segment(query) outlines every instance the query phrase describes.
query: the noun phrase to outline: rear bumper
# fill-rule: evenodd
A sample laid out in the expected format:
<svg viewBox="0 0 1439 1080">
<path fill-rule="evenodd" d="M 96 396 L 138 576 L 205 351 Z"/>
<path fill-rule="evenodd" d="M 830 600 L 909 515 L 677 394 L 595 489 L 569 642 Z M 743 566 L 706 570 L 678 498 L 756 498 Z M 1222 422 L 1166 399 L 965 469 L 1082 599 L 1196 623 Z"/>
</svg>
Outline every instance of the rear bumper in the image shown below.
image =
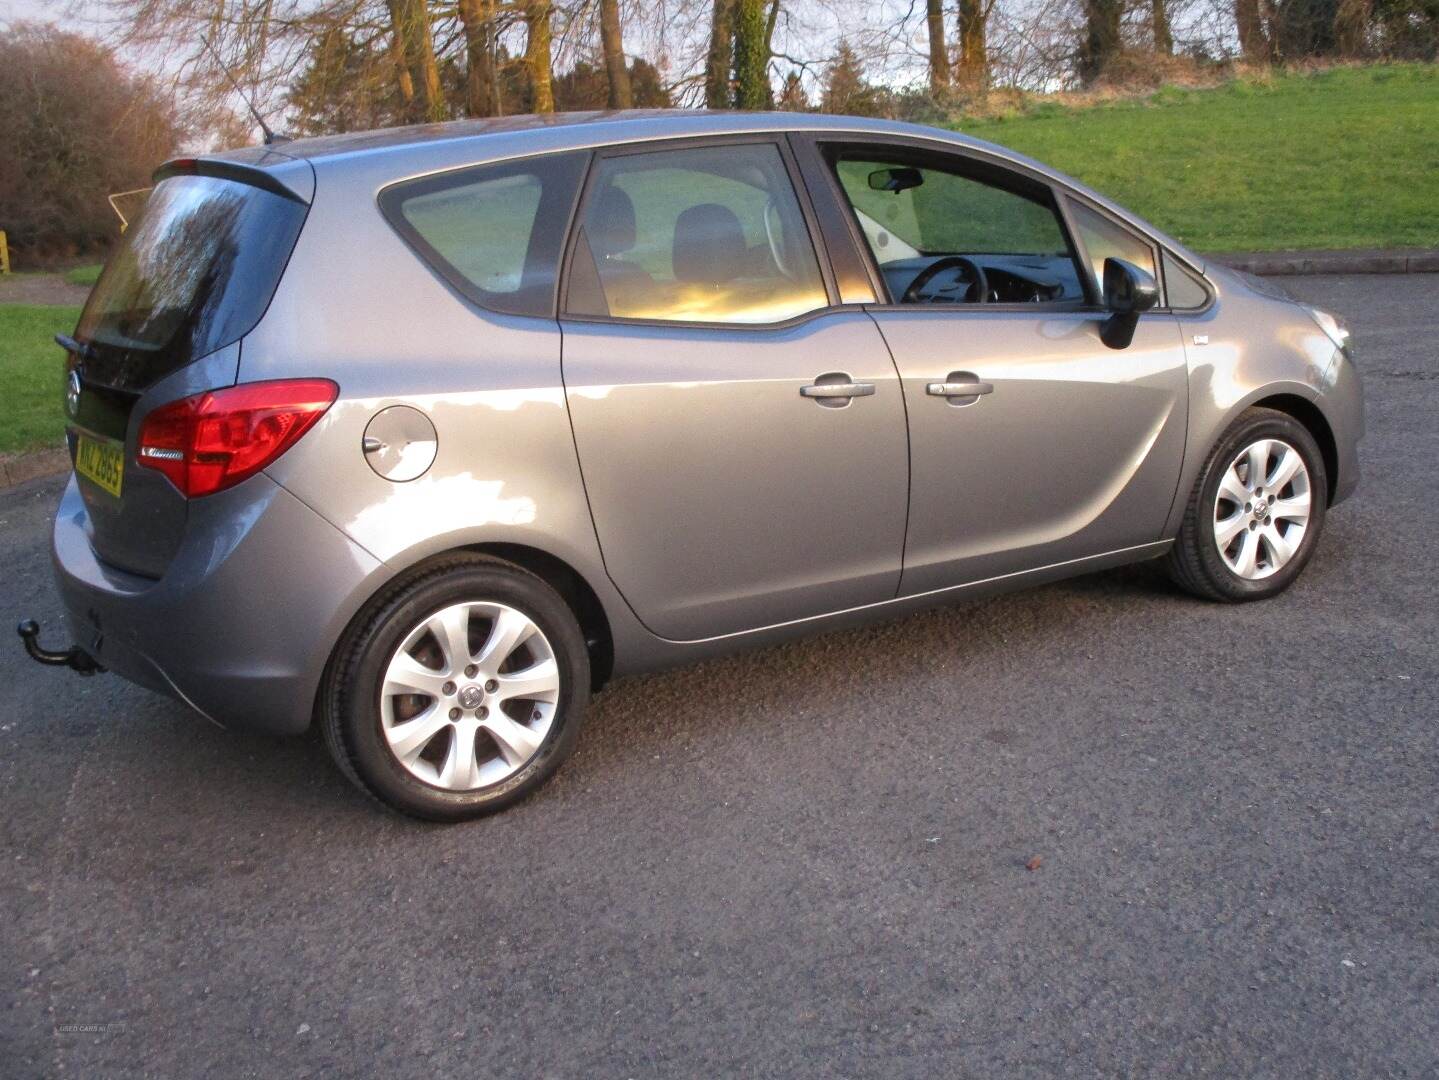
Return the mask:
<svg viewBox="0 0 1439 1080">
<path fill-rule="evenodd" d="M 159 581 L 131 575 L 100 563 L 89 544 L 85 506 L 72 476 L 56 515 L 52 547 L 57 580 L 75 642 L 114 674 L 182 701 L 221 726 L 273 734 L 299 733 L 309 725 L 320 679 L 332 647 L 383 566 L 379 562 L 262 473 L 229 491 L 193 503 L 181 548 Z"/>
</svg>

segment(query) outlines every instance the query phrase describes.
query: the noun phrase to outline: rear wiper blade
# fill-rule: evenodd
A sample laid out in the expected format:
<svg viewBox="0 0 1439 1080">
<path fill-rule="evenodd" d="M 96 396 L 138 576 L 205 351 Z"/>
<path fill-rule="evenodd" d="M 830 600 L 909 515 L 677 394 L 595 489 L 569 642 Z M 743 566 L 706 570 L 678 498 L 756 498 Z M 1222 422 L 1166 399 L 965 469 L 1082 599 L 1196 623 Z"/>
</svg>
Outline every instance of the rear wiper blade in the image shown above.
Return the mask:
<svg viewBox="0 0 1439 1080">
<path fill-rule="evenodd" d="M 94 349 L 91 345 L 80 342 L 68 335 L 57 333 L 54 337 L 55 342 L 65 350 L 86 360 L 93 359 L 95 355 Z"/>
</svg>

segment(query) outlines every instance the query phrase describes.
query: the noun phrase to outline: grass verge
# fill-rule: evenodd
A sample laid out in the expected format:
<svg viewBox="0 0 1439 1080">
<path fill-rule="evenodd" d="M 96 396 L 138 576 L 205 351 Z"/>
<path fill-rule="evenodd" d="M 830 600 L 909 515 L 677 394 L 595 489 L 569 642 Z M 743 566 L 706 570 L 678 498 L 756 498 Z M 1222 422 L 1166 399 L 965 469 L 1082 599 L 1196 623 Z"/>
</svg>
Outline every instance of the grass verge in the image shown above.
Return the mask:
<svg viewBox="0 0 1439 1080">
<path fill-rule="evenodd" d="M 62 394 L 63 353 L 53 341 L 54 334 L 73 331 L 80 309 L 72 306 L 28 305 L 0 305 L 0 402 L 4 403 L 4 422 L 0 424 L 0 452 L 21 451 L 59 445 L 64 433 Z"/>
<path fill-rule="evenodd" d="M 65 279 L 68 283 L 79 286 L 93 287 L 97 280 L 103 268 L 101 264 L 96 264 L 79 267 L 71 270 L 65 274 Z"/>
<path fill-rule="evenodd" d="M 1215 252 L 1312 248 L 1439 246 L 1439 66 L 1395 64 L 1237 79 L 1214 89 L 1164 88 L 1149 97 L 1085 107 L 1027 98 L 1009 115 L 951 122 L 960 131 L 1016 149 L 1077 177 L 1198 250 Z"/>
</svg>

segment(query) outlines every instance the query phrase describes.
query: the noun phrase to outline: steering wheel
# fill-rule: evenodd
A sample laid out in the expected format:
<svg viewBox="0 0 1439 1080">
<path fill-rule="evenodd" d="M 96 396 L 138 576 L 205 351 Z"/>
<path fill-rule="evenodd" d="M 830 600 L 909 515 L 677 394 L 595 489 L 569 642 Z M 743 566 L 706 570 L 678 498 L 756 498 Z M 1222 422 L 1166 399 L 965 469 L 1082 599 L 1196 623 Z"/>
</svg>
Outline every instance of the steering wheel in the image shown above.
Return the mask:
<svg viewBox="0 0 1439 1080">
<path fill-rule="evenodd" d="M 936 277 L 945 271 L 957 269 L 963 270 L 965 277 L 971 284 L 966 293 L 966 302 L 985 303 L 989 297 L 989 288 L 986 275 L 978 263 L 964 256 L 952 255 L 937 259 L 918 274 L 906 289 L 900 303 L 920 303 L 924 288 Z M 968 298 L 978 290 L 978 298 L 972 301 Z M 937 302 L 932 298 L 925 302 Z"/>
</svg>

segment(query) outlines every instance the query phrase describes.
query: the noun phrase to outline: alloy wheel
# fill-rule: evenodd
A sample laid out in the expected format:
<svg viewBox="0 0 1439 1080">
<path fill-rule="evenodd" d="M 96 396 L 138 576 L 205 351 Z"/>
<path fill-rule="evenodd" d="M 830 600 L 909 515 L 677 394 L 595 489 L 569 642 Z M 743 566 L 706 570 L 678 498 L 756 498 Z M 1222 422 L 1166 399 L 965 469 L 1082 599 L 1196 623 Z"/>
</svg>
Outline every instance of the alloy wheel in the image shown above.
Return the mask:
<svg viewBox="0 0 1439 1080">
<path fill-rule="evenodd" d="M 1312 508 L 1312 494 L 1309 471 L 1299 451 L 1282 439 L 1262 438 L 1246 446 L 1235 456 L 1222 476 L 1214 503 L 1214 541 L 1228 570 L 1246 580 L 1261 580 L 1279 571 L 1294 557 L 1304 538 Z"/>
<path fill-rule="evenodd" d="M 537 624 L 521 611 L 500 603 L 470 602 L 446 606 L 410 629 L 389 659 L 380 688 L 381 729 L 391 754 L 411 775 L 426 783 L 451 791 L 467 791 L 490 786 L 516 773 L 535 757 L 554 723 L 561 687 L 554 649 Z"/>
</svg>

